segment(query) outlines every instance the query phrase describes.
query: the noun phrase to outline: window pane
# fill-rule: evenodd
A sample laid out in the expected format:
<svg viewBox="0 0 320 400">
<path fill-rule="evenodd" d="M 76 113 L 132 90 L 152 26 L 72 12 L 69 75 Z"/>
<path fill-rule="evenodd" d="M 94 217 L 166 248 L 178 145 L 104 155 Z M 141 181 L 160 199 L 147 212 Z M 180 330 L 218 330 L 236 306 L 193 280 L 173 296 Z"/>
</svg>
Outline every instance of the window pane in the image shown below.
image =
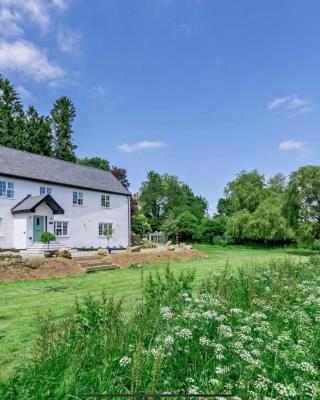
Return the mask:
<svg viewBox="0 0 320 400">
<path fill-rule="evenodd" d="M 57 221 L 54 223 L 54 227 L 55 235 L 58 236 L 62 237 L 63 236 L 68 236 L 68 222 L 62 221 Z"/>
<path fill-rule="evenodd" d="M 0 181 L 0 196 L 5 197 L 6 195 L 6 182 L 4 181 Z"/>
<path fill-rule="evenodd" d="M 77 204 L 77 201 L 78 197 L 77 194 L 78 196 L 77 192 L 73 192 L 73 204 Z"/>
<path fill-rule="evenodd" d="M 9 189 L 7 191 L 7 197 L 10 198 L 14 198 L 14 191 L 15 190 Z"/>
<path fill-rule="evenodd" d="M 42 187 L 41 185 L 40 190 L 40 195 L 44 195 L 45 193 L 45 187 Z"/>
<path fill-rule="evenodd" d="M 52 194 L 52 188 L 48 187 L 47 188 L 47 194 Z"/>
</svg>

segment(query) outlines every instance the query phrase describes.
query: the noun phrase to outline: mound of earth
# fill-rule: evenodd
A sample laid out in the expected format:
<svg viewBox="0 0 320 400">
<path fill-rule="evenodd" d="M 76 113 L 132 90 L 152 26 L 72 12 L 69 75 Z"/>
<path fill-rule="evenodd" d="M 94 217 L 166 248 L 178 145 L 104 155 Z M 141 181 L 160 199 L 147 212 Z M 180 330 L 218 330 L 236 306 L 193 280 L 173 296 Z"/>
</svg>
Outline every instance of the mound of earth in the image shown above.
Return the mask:
<svg viewBox="0 0 320 400">
<path fill-rule="evenodd" d="M 87 272 L 73 260 L 63 258 L 45 259 L 40 258 L 28 259 L 23 259 L 19 257 L 15 257 L 13 258 L 7 258 L 1 261 L 0 262 L 0 282 L 5 282 L 21 280 L 38 279 L 44 279 L 54 277 L 64 277 L 70 275 L 80 275 Z"/>
<path fill-rule="evenodd" d="M 204 258 L 208 257 L 205 254 L 196 249 L 182 249 L 178 251 L 161 251 L 134 253 L 118 253 L 120 254 L 113 253 L 111 256 L 112 262 L 120 266 L 128 266 L 134 264 L 142 264 L 163 263 L 180 260 L 182 261 L 186 261 L 194 259 Z"/>
</svg>

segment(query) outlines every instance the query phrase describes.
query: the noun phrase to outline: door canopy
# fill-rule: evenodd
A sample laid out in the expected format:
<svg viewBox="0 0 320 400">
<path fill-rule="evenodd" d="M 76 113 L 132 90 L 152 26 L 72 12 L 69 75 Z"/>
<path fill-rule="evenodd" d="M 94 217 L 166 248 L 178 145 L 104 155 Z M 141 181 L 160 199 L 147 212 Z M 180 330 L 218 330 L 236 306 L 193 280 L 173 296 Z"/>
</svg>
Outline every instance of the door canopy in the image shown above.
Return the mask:
<svg viewBox="0 0 320 400">
<path fill-rule="evenodd" d="M 50 194 L 35 196 L 28 194 L 24 199 L 14 206 L 11 210 L 12 214 L 29 213 L 35 212 L 37 207 L 44 203 L 52 210 L 53 214 L 64 214 L 64 210 L 53 198 Z"/>
</svg>

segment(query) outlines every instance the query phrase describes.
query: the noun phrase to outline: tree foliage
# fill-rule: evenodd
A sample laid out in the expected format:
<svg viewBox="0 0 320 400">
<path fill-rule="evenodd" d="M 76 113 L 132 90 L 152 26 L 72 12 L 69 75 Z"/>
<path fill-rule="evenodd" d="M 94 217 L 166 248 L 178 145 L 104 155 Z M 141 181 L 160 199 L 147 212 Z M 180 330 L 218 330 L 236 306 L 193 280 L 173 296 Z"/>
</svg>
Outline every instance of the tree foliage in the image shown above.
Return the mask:
<svg viewBox="0 0 320 400">
<path fill-rule="evenodd" d="M 24 150 L 34 153 L 43 155 L 48 156 L 52 156 L 52 144 L 51 123 L 49 117 L 40 116 L 37 111 L 33 106 L 30 106 L 26 114 L 25 121 L 25 129 L 26 139 L 24 147 Z"/>
<path fill-rule="evenodd" d="M 131 227 L 132 225 L 132 231 L 137 234 L 141 236 L 149 232 L 151 232 L 151 227 L 145 215 L 141 213 L 137 213 L 132 216 Z"/>
<path fill-rule="evenodd" d="M 11 83 L 0 75 L 0 145 L 24 150 L 25 137 L 24 113 L 21 101 L 16 91 Z"/>
<path fill-rule="evenodd" d="M 54 135 L 54 140 L 53 153 L 55 157 L 63 160 L 68 161 L 75 162 L 76 160 L 75 151 L 77 146 L 74 145 L 72 137 L 73 131 L 72 124 L 76 115 L 76 111 L 74 106 L 71 100 L 67 96 L 63 96 L 56 100 L 51 111 L 52 128 Z"/>
<path fill-rule="evenodd" d="M 296 240 L 296 232 L 293 228 L 284 207 L 287 194 L 286 178 L 283 174 L 278 174 L 272 177 L 266 182 L 264 176 L 255 171 L 249 172 L 242 171 L 236 179 L 228 184 L 225 193 L 227 196 L 218 202 L 225 207 L 218 209 L 220 213 L 227 216 L 225 237 L 230 241 L 235 243 L 250 241 L 273 244 L 288 243 Z M 229 212 L 222 212 L 226 207 Z"/>
<path fill-rule="evenodd" d="M 237 212 L 245 209 L 251 212 L 255 211 L 255 210 L 263 199 L 265 198 L 265 181 L 264 176 L 260 174 L 255 170 L 250 172 L 243 171 L 238 175 L 236 179 L 228 183 L 225 192 L 226 198 L 230 203 L 230 207 L 232 212 Z"/>
<path fill-rule="evenodd" d="M 200 225 L 198 225 L 197 230 L 193 238 L 198 241 L 207 243 L 212 244 L 219 238 L 223 237 L 226 229 L 226 217 L 217 215 L 213 217 L 206 217 L 202 219 Z"/>
<path fill-rule="evenodd" d="M 199 221 L 205 214 L 208 207 L 208 203 L 203 197 L 195 195 L 189 186 L 182 182 L 176 177 L 169 174 L 161 175 L 151 170 L 148 175 L 147 179 L 142 185 L 139 194 L 139 203 L 141 211 L 146 215 L 151 225 L 152 229 L 159 230 L 162 224 L 167 218 L 174 219 L 183 213 L 188 213 L 193 215 Z"/>
<path fill-rule="evenodd" d="M 129 189 L 130 184 L 127 176 L 127 172 L 125 168 L 115 167 L 117 166 L 112 166 L 111 170 L 110 171 L 121 183 L 126 189 Z"/>
<path fill-rule="evenodd" d="M 299 221 L 306 222 L 315 222 L 320 223 L 320 166 L 306 166 L 298 169 L 298 170 L 291 173 L 286 195 L 285 208 L 289 215 L 293 225 L 297 224 Z"/>
<path fill-rule="evenodd" d="M 78 157 L 77 161 L 79 164 L 95 168 L 107 171 L 110 169 L 110 165 L 108 160 L 99 157 L 95 157 L 89 158 L 87 157 L 82 159 Z"/>
</svg>

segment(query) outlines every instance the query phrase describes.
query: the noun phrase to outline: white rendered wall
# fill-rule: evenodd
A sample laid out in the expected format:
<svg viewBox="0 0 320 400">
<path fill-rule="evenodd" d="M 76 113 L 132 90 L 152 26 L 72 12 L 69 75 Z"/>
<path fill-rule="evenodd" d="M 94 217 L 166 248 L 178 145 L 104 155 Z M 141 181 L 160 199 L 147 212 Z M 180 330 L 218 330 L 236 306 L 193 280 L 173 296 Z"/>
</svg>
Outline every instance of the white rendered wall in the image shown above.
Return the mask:
<svg viewBox="0 0 320 400">
<path fill-rule="evenodd" d="M 110 245 L 116 247 L 122 246 L 126 248 L 129 244 L 129 197 L 124 195 L 110 194 L 110 208 L 108 209 L 101 207 L 101 195 L 105 192 L 98 192 L 76 188 L 67 187 L 51 184 L 43 184 L 38 182 L 4 177 L 0 178 L 14 183 L 15 198 L 11 199 L 0 198 L 0 218 L 3 218 L 3 236 L 0 236 L 0 248 L 23 248 L 29 247 L 32 243 L 33 227 L 33 215 L 42 215 L 47 216 L 48 220 L 47 231 L 53 231 L 53 221 L 69 221 L 69 233 L 68 237 L 57 237 L 57 241 L 68 247 L 104 247 L 108 244 L 106 238 L 99 237 L 98 232 L 98 223 L 113 223 L 114 230 L 114 234 L 110 241 Z M 11 210 L 16 204 L 29 194 L 34 195 L 40 195 L 40 186 L 49 186 L 53 189 L 52 196 L 65 211 L 64 215 L 52 215 L 51 211 L 46 205 L 42 205 L 32 214 L 20 214 L 12 215 Z M 73 195 L 73 191 L 83 192 L 84 202 L 83 206 L 72 205 Z M 25 245 L 22 247 L 23 232 L 25 232 Z"/>
</svg>

